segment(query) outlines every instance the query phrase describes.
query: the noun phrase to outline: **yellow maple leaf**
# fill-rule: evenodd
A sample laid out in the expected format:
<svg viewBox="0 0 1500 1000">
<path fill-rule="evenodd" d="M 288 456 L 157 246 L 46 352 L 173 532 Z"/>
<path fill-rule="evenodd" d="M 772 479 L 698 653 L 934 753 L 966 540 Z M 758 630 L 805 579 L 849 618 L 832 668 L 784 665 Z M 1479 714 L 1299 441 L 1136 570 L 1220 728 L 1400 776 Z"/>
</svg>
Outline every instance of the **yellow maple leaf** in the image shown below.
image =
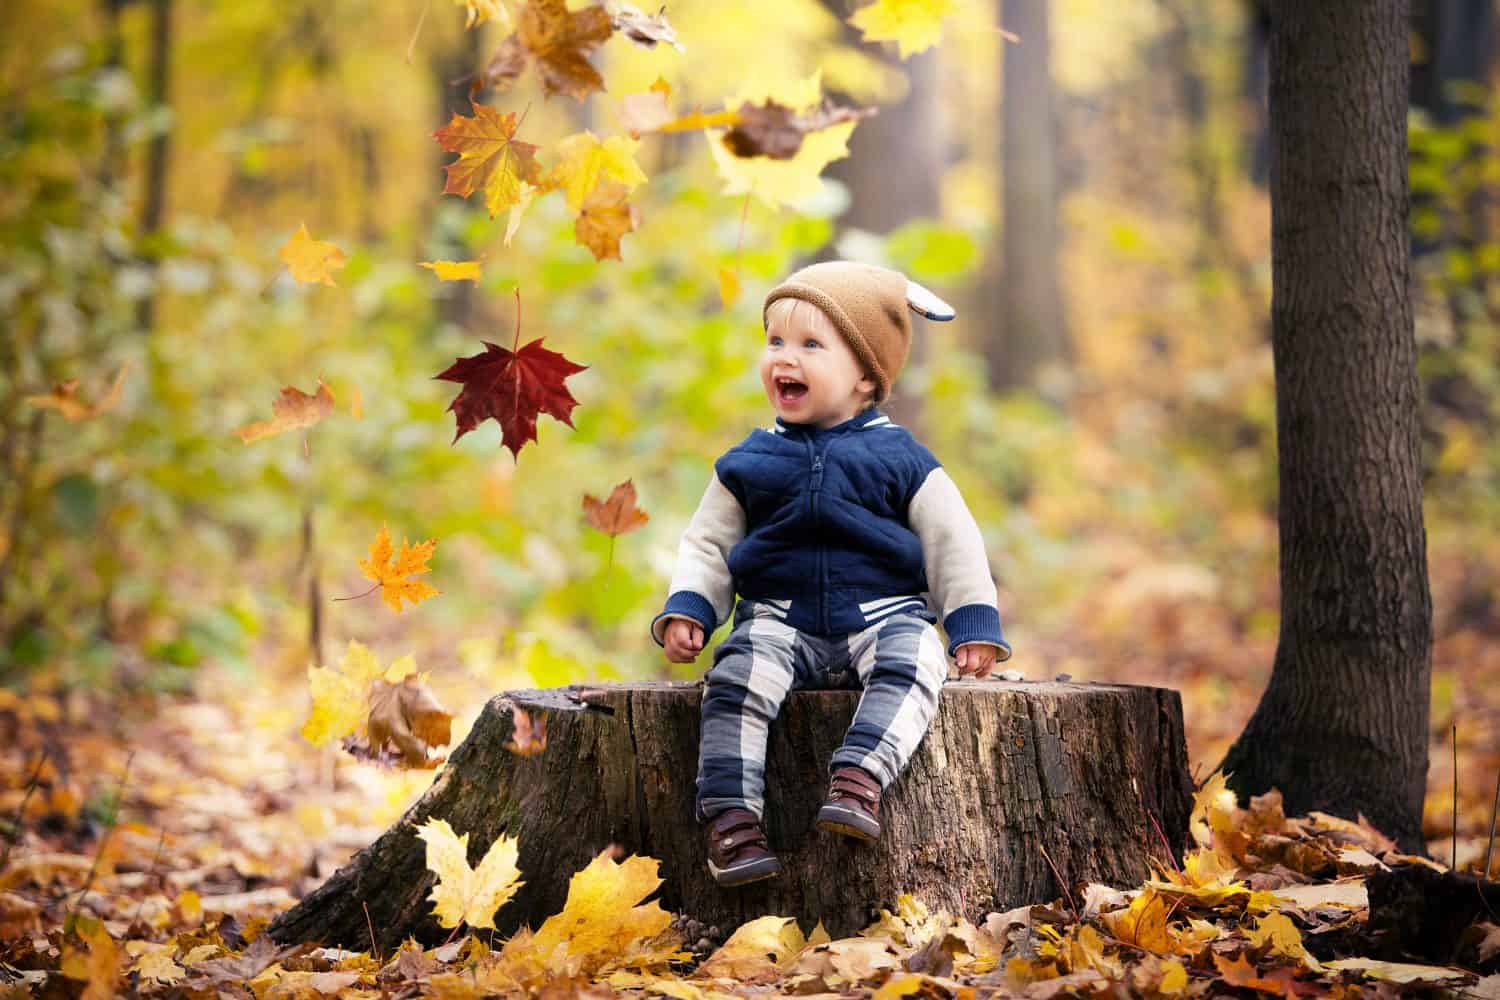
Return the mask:
<svg viewBox="0 0 1500 1000">
<path fill-rule="evenodd" d="M 300 283 L 320 282 L 332 286 L 336 285 L 331 273 L 344 267 L 346 263 L 344 252 L 333 243 L 311 239 L 304 222 L 280 249 L 278 255 L 285 264 L 294 279 Z"/>
<path fill-rule="evenodd" d="M 592 252 L 596 260 L 610 258 L 621 260 L 620 244 L 624 235 L 635 230 L 639 220 L 638 210 L 627 201 L 628 190 L 623 184 L 612 181 L 595 188 L 585 200 L 575 221 L 575 241 Z"/>
<path fill-rule="evenodd" d="M 608 848 L 593 859 L 588 866 L 573 875 L 563 910 L 547 919 L 536 932 L 530 944 L 537 955 L 565 958 L 572 965 L 590 976 L 621 956 L 632 955 L 639 965 L 676 953 L 678 942 L 663 934 L 671 925 L 671 916 L 655 901 L 641 905 L 641 901 L 661 885 L 658 860 L 634 855 L 616 863 Z M 664 936 L 660 954 L 641 953 L 639 942 Z"/>
<path fill-rule="evenodd" d="M 371 651 L 361 643 L 352 640 L 336 668 L 310 667 L 308 674 L 313 703 L 312 713 L 301 729 L 302 735 L 316 746 L 341 738 L 357 729 L 367 710 L 366 697 L 371 683 L 382 675 L 382 669 Z M 409 655 L 395 662 L 386 675 L 396 675 L 394 682 L 399 682 L 414 666 Z"/>
<path fill-rule="evenodd" d="M 957 8 L 954 0 L 876 0 L 878 1 L 857 11 L 848 19 L 850 24 L 861 30 L 865 41 L 897 41 L 900 59 L 904 60 L 937 44 L 941 40 L 943 19 Z"/>
<path fill-rule="evenodd" d="M 316 394 L 307 394 L 291 386 L 284 387 L 272 405 L 273 415 L 272 420 L 251 422 L 233 431 L 245 444 L 291 430 L 313 426 L 334 411 L 335 399 L 330 387 L 320 381 Z"/>
<path fill-rule="evenodd" d="M 477 282 L 481 279 L 480 263 L 476 261 L 423 261 L 418 265 L 434 272 L 440 280 L 445 281 L 467 280 Z"/>
<path fill-rule="evenodd" d="M 1214 833 L 1227 833 L 1234 830 L 1239 812 L 1237 795 L 1227 787 L 1227 779 L 1223 772 L 1216 772 L 1204 782 L 1195 795 L 1193 808 L 1190 817 L 1190 832 L 1199 847 L 1212 846 Z"/>
<path fill-rule="evenodd" d="M 588 130 L 565 137 L 555 147 L 559 158 L 549 174 L 548 187 L 562 187 L 569 209 L 576 214 L 581 210 L 588 195 L 601 185 L 611 180 L 620 182 L 628 191 L 646 181 L 647 177 L 636 162 L 634 154 L 640 143 L 623 136 L 613 136 L 602 142 Z"/>
<path fill-rule="evenodd" d="M 719 271 L 718 283 L 722 305 L 727 309 L 733 306 L 739 299 L 741 292 L 741 285 L 737 274 L 733 269 L 721 267 Z"/>
<path fill-rule="evenodd" d="M 806 135 L 797 153 L 789 159 L 775 159 L 763 156 L 740 158 L 729 151 L 722 141 L 724 130 L 714 129 L 706 133 L 717 169 L 726 182 L 723 192 L 727 195 L 752 193 L 773 210 L 800 203 L 820 191 L 820 174 L 829 163 L 848 155 L 848 141 L 857 122 L 849 121 Z M 804 114 L 818 106 L 821 100 L 821 71 L 803 80 L 786 83 L 750 83 L 725 104 L 727 108 L 739 108 L 745 103 L 758 104 L 771 99 Z"/>
<path fill-rule="evenodd" d="M 411 546 L 404 537 L 399 554 L 393 559 L 393 548 L 387 527 L 383 525 L 370 547 L 370 558 L 358 562 L 365 576 L 379 584 L 383 600 L 398 613 L 404 610 L 401 603 L 403 598 L 414 605 L 441 592 L 422 581 L 405 579 L 409 576 L 430 572 L 427 562 L 431 557 L 437 543 L 435 538 Z"/>
<path fill-rule="evenodd" d="M 175 941 L 156 943 L 140 940 L 134 940 L 127 943 L 126 952 L 137 959 L 128 971 L 138 972 L 142 980 L 148 979 L 165 984 L 173 984 L 185 976 L 185 972 L 173 958 L 177 945 Z"/>
<path fill-rule="evenodd" d="M 428 898 L 434 902 L 434 913 L 443 927 L 454 928 L 464 921 L 472 928 L 494 928 L 493 915 L 525 883 L 519 880 L 517 839 L 500 835 L 491 845 L 477 867 L 471 869 L 468 863 L 468 833 L 458 836 L 446 820 L 436 819 L 416 827 L 417 836 L 426 843 L 426 866 L 439 877 Z"/>
<path fill-rule="evenodd" d="M 515 111 L 501 115 L 495 108 L 475 103 L 472 107 L 475 117 L 467 118 L 455 112 L 450 123 L 432 134 L 446 151 L 459 153 L 459 159 L 446 165 L 447 180 L 443 193 L 467 197 L 480 189 L 484 192 L 486 206 L 491 218 L 519 202 L 523 183 L 539 183 L 542 168 L 535 158 L 537 146 L 514 138 L 521 118 Z"/>
<path fill-rule="evenodd" d="M 790 917 L 768 915 L 754 919 L 738 927 L 725 942 L 699 965 L 698 974 L 708 977 L 720 977 L 741 980 L 769 979 L 778 975 L 782 963 L 798 953 L 807 943 L 796 920 Z"/>
<path fill-rule="evenodd" d="M 1300 931 L 1285 913 L 1275 912 L 1261 916 L 1255 927 L 1244 931 L 1253 948 L 1269 948 L 1269 954 L 1291 958 L 1314 970 L 1321 969 L 1320 962 L 1306 951 Z"/>
</svg>

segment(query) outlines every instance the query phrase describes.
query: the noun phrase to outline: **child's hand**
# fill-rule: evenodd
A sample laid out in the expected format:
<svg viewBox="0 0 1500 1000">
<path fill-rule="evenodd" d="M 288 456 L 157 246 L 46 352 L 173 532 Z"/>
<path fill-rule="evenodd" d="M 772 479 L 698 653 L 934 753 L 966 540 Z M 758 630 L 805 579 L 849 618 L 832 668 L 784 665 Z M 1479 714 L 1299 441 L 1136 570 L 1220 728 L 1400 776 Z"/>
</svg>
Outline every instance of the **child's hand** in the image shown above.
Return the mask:
<svg viewBox="0 0 1500 1000">
<path fill-rule="evenodd" d="M 959 647 L 956 653 L 956 661 L 960 677 L 972 675 L 979 679 L 987 678 L 991 672 L 996 661 L 997 647 L 987 643 L 971 643 Z"/>
<path fill-rule="evenodd" d="M 695 661 L 704 644 L 703 628 L 695 622 L 680 618 L 674 618 L 669 621 L 663 636 L 665 652 L 668 659 L 675 663 L 686 663 Z"/>
</svg>

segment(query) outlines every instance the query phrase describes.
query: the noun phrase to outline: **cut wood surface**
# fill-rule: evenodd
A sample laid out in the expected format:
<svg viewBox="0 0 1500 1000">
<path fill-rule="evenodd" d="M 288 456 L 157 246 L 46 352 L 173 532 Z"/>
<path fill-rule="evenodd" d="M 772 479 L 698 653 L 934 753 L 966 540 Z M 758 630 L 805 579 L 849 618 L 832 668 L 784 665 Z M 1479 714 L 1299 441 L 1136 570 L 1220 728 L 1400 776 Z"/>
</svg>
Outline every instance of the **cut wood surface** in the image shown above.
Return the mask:
<svg viewBox="0 0 1500 1000">
<path fill-rule="evenodd" d="M 933 907 L 979 919 L 992 910 L 1052 899 L 1089 880 L 1133 887 L 1149 875 L 1148 859 L 1181 849 L 1192 799 L 1179 695 L 1168 689 L 1120 685 L 962 680 L 944 686 L 937 717 L 911 762 L 882 802 L 883 837 L 873 846 L 818 832 L 813 821 L 826 789 L 826 765 L 853 717 L 859 691 L 793 691 L 769 736 L 765 817 L 769 841 L 787 869 L 780 878 L 735 889 L 720 889 L 706 871 L 703 837 L 693 813 L 701 683 L 637 683 L 508 692 L 495 696 L 425 794 L 389 830 L 273 924 L 271 931 L 280 942 L 311 941 L 389 951 L 409 934 L 428 942 L 443 940 L 427 897 L 433 882 L 414 826 L 438 817 L 469 836 L 470 863 L 477 863 L 497 834 L 518 835 L 523 888 L 494 917 L 500 934 L 537 924 L 563 907 L 570 877 L 610 844 L 661 860 L 663 906 L 727 930 L 770 912 L 798 918 L 807 930 L 819 919 L 835 938 L 856 933 L 908 891 Z M 524 758 L 507 749 L 516 707 L 546 719 L 548 748 Z"/>
</svg>

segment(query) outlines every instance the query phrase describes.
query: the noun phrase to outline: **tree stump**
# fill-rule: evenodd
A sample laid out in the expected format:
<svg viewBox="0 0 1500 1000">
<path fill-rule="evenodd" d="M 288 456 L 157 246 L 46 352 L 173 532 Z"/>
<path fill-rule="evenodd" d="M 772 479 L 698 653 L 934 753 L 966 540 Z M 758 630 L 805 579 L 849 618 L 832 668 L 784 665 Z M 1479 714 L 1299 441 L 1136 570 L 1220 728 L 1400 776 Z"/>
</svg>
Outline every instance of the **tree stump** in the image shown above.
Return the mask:
<svg viewBox="0 0 1500 1000">
<path fill-rule="evenodd" d="M 661 860 L 663 906 L 725 930 L 770 913 L 797 917 L 806 930 L 820 919 L 834 937 L 853 935 L 908 891 L 930 906 L 978 920 L 992 910 L 1052 899 L 1090 880 L 1132 887 L 1149 875 L 1148 858 L 1180 850 L 1192 804 L 1180 699 L 1175 691 L 1140 686 L 962 680 L 945 685 L 933 726 L 882 805 L 883 838 L 871 846 L 815 830 L 814 819 L 826 791 L 826 765 L 853 717 L 859 691 L 794 691 L 770 731 L 765 802 L 768 839 L 786 867 L 782 877 L 735 889 L 718 888 L 706 871 L 703 838 L 693 814 L 702 683 L 641 683 L 508 692 L 495 696 L 424 795 L 389 830 L 273 924 L 270 932 L 280 942 L 314 941 L 389 952 L 408 934 L 430 943 L 444 939 L 426 898 L 433 883 L 414 826 L 438 817 L 469 836 L 470 863 L 475 865 L 501 832 L 519 837 L 519 866 L 526 885 L 495 916 L 500 934 L 539 924 L 563 906 L 570 877 L 610 844 Z M 547 749 L 524 758 L 506 749 L 517 706 L 546 721 Z"/>
</svg>

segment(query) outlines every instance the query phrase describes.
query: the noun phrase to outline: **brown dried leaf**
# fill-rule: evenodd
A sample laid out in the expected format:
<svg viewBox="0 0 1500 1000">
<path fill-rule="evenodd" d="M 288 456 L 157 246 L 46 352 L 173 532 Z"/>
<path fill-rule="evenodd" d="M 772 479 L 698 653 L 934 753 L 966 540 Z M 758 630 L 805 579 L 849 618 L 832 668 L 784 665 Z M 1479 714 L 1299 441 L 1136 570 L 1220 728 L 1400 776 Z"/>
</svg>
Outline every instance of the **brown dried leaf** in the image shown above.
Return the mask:
<svg viewBox="0 0 1500 1000">
<path fill-rule="evenodd" d="M 335 404 L 334 396 L 328 386 L 320 381 L 316 394 L 309 395 L 291 386 L 284 387 L 273 405 L 273 419 L 266 421 L 253 422 L 237 429 L 234 433 L 247 443 L 295 429 L 313 426 L 331 413 Z"/>
<path fill-rule="evenodd" d="M 806 135 L 840 124 L 859 121 L 877 113 L 875 108 L 838 108 L 825 101 L 818 107 L 804 114 L 799 114 L 792 108 L 769 98 L 764 104 L 743 103 L 737 111 L 738 123 L 724 134 L 721 141 L 733 155 L 743 158 L 762 156 L 780 160 L 791 159 L 797 154 Z"/>
</svg>

